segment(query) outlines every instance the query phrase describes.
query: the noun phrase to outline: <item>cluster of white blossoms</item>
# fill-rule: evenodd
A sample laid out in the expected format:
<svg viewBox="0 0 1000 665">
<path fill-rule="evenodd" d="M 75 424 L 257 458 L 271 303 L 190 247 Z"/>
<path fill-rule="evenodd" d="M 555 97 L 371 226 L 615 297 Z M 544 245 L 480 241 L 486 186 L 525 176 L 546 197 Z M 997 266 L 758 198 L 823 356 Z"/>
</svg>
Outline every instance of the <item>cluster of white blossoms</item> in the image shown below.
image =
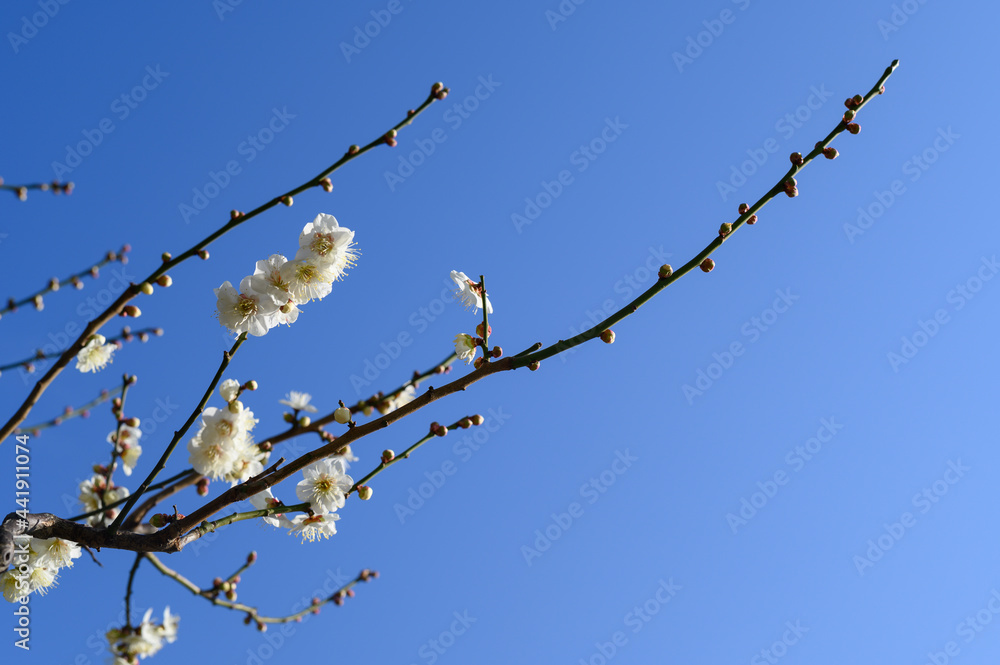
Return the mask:
<svg viewBox="0 0 1000 665">
<path fill-rule="evenodd" d="M 300 306 L 314 299 L 321 299 L 331 292 L 333 282 L 343 277 L 347 268 L 354 265 L 358 254 L 353 242 L 354 232 L 339 225 L 333 215 L 321 214 L 303 228 L 299 238 L 299 249 L 291 262 L 279 253 L 257 262 L 255 272 L 242 280 L 238 291 L 228 280 L 215 290 L 219 321 L 232 332 L 261 336 L 279 324 L 291 324 L 297 319 Z"/>
<path fill-rule="evenodd" d="M 113 343 L 107 343 L 105 336 L 98 334 L 93 334 L 87 341 L 84 347 L 78 352 L 77 357 L 76 369 L 82 372 L 96 372 L 103 369 L 111 360 L 112 353 L 117 349 L 117 345 Z"/>
<path fill-rule="evenodd" d="M 296 485 L 296 495 L 300 501 L 308 503 L 313 515 L 299 513 L 289 520 L 282 512 L 261 518 L 265 522 L 275 527 L 288 529 L 289 533 L 301 536 L 304 542 L 330 537 L 336 533 L 337 510 L 345 505 L 346 495 L 354 485 L 353 479 L 346 473 L 349 461 L 356 461 L 348 449 L 344 454 L 317 461 L 303 470 L 303 480 Z M 249 498 L 254 508 L 260 510 L 285 505 L 273 496 L 271 490 L 267 489 Z"/>
<path fill-rule="evenodd" d="M 30 537 L 17 537 L 13 560 L 13 568 L 0 574 L 0 588 L 5 599 L 10 602 L 28 603 L 27 598 L 34 591 L 43 596 L 55 583 L 60 568 L 71 567 L 74 559 L 81 556 L 81 549 L 76 543 L 59 538 L 41 539 Z M 30 540 L 25 549 L 24 545 L 26 540 Z"/>
<path fill-rule="evenodd" d="M 234 485 L 262 472 L 269 455 L 254 443 L 251 431 L 257 422 L 252 412 L 237 399 L 240 386 L 237 380 L 229 379 L 220 384 L 220 395 L 228 402 L 225 408 L 208 407 L 202 412 L 201 425 L 197 434 L 189 441 L 187 448 L 190 454 L 189 462 L 198 473 L 214 479 L 224 479 Z"/>
<path fill-rule="evenodd" d="M 110 486 L 107 479 L 103 474 L 97 474 L 79 484 L 80 493 L 78 498 L 83 505 L 85 512 L 92 512 L 128 497 L 130 491 L 125 487 L 114 486 L 113 482 Z M 94 527 L 110 524 L 119 512 L 117 508 L 110 508 L 87 518 L 87 524 Z"/>
<path fill-rule="evenodd" d="M 108 442 L 115 446 L 115 451 L 122 462 L 122 467 L 126 476 L 130 476 L 141 454 L 143 448 L 137 443 L 142 433 L 138 427 L 133 427 L 123 423 L 119 429 L 110 433 L 107 438 Z"/>
<path fill-rule="evenodd" d="M 140 625 L 134 628 L 128 627 L 109 630 L 106 635 L 109 643 L 109 649 L 114 656 L 111 665 L 132 665 L 136 662 L 136 658 L 145 658 L 158 652 L 163 647 L 163 642 L 172 643 L 177 639 L 177 632 L 179 617 L 170 613 L 169 605 L 164 610 L 162 623 L 151 622 L 152 608 L 147 610 Z"/>
</svg>

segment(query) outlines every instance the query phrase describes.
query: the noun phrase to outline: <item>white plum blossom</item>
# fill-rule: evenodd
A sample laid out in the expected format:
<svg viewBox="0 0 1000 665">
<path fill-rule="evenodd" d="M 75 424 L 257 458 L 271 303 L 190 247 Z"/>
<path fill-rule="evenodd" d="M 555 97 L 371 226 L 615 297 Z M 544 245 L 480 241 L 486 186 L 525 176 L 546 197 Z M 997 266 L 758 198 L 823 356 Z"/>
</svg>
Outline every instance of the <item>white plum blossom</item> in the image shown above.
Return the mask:
<svg viewBox="0 0 1000 665">
<path fill-rule="evenodd" d="M 473 308 L 475 314 L 479 308 L 484 308 L 484 298 L 478 286 L 478 282 L 473 281 L 463 272 L 453 270 L 450 275 L 452 279 L 458 287 L 455 293 L 461 300 L 467 309 Z M 485 298 L 485 309 L 489 314 L 493 314 L 493 309 L 488 297 Z"/>
<path fill-rule="evenodd" d="M 116 345 L 112 343 L 106 343 L 106 339 L 103 335 L 95 334 L 90 337 L 85 345 L 78 353 L 76 367 L 81 372 L 96 372 L 104 368 L 111 360 L 111 356 L 116 349 Z"/>
<path fill-rule="evenodd" d="M 302 538 L 302 542 L 309 541 L 311 542 L 321 538 L 328 538 L 336 533 L 336 529 L 335 522 L 341 518 L 335 513 L 324 513 L 311 516 L 300 514 L 296 516 L 292 523 L 289 534 L 299 534 Z"/>
<path fill-rule="evenodd" d="M 235 289 L 229 281 L 224 282 L 215 292 L 217 297 L 217 315 L 221 324 L 234 333 L 247 333 L 254 336 L 263 336 L 271 328 L 277 325 L 278 305 L 269 294 L 256 291 L 252 284 L 252 277 L 248 276 L 241 281 L 239 292 Z"/>
<path fill-rule="evenodd" d="M 219 385 L 219 392 L 222 398 L 228 403 L 235 401 L 237 398 L 239 393 L 240 383 L 234 379 L 226 379 Z"/>
<path fill-rule="evenodd" d="M 345 505 L 346 493 L 353 487 L 354 480 L 347 475 L 345 461 L 339 457 L 332 457 L 314 463 L 303 470 L 304 479 L 296 485 L 296 494 L 301 501 L 309 503 L 314 512 L 321 513 L 332 512 Z"/>
<path fill-rule="evenodd" d="M 413 385 L 409 385 L 393 397 L 383 401 L 384 406 L 380 405 L 380 413 L 384 414 L 389 413 L 413 401 L 416 397 L 416 391 Z"/>
<path fill-rule="evenodd" d="M 305 304 L 315 299 L 321 300 L 332 291 L 332 282 L 337 278 L 333 267 L 315 263 L 307 259 L 296 259 L 283 264 L 280 270 L 283 278 L 287 280 L 292 301 L 297 305 Z"/>
<path fill-rule="evenodd" d="M 221 478 L 230 472 L 237 458 L 237 452 L 234 444 L 230 441 L 220 439 L 213 442 L 203 440 L 199 434 L 190 440 L 187 447 L 190 454 L 188 461 L 199 474 L 208 476 L 213 479 Z"/>
<path fill-rule="evenodd" d="M 139 428 L 122 424 L 119 429 L 110 433 L 107 438 L 108 442 L 115 445 L 115 449 L 122 461 L 123 469 L 125 475 L 130 476 L 142 452 L 142 447 L 137 443 L 142 434 Z"/>
<path fill-rule="evenodd" d="M 462 333 L 455 336 L 455 349 L 459 359 L 463 360 L 467 364 L 472 362 L 476 354 L 477 345 L 474 338 L 467 334 Z"/>
<path fill-rule="evenodd" d="M 71 541 L 59 538 L 40 539 L 32 538 L 30 550 L 37 555 L 36 561 L 38 565 L 46 566 L 57 570 L 61 568 L 73 566 L 73 559 L 81 557 L 81 549 L 79 545 Z"/>
<path fill-rule="evenodd" d="M 106 634 L 109 644 L 109 649 L 114 656 L 114 662 L 133 663 L 137 656 L 142 659 L 155 654 L 162 648 L 164 639 L 170 644 L 176 640 L 179 617 L 171 615 L 168 606 L 164 612 L 164 617 L 162 623 L 153 623 L 152 618 L 152 608 L 147 610 L 139 626 L 134 628 L 118 628 L 109 630 Z"/>
<path fill-rule="evenodd" d="M 264 466 L 268 459 L 269 453 L 260 450 L 250 437 L 246 437 L 236 444 L 236 454 L 231 469 L 223 478 L 233 485 L 240 483 L 263 472 Z"/>
<path fill-rule="evenodd" d="M 353 247 L 354 232 L 339 225 L 335 217 L 328 214 L 319 214 L 313 221 L 305 225 L 299 239 L 300 246 L 295 258 L 309 260 L 317 264 L 333 267 L 334 280 L 343 277 L 347 268 L 353 266 L 357 257 L 357 252 Z"/>
<path fill-rule="evenodd" d="M 91 478 L 80 483 L 79 487 L 80 491 L 79 499 L 83 506 L 85 512 L 92 512 L 129 496 L 129 490 L 125 487 L 108 487 L 105 477 L 99 474 L 95 474 Z M 104 519 L 113 520 L 118 513 L 118 508 L 111 508 L 87 518 L 87 524 L 91 526 L 99 526 L 105 524 Z"/>
<path fill-rule="evenodd" d="M 258 510 L 275 507 L 284 504 L 279 500 L 274 497 L 270 488 L 268 488 L 250 497 L 249 500 L 253 507 Z M 286 518 L 283 513 L 277 513 L 261 518 L 264 522 L 276 527 L 285 528 L 290 528 L 293 526 L 291 521 Z"/>
<path fill-rule="evenodd" d="M 292 391 L 286 394 L 286 399 L 279 400 L 279 403 L 286 405 L 297 411 L 304 411 L 312 413 L 317 412 L 317 408 L 309 403 L 311 400 L 311 395 L 307 393 Z"/>
</svg>

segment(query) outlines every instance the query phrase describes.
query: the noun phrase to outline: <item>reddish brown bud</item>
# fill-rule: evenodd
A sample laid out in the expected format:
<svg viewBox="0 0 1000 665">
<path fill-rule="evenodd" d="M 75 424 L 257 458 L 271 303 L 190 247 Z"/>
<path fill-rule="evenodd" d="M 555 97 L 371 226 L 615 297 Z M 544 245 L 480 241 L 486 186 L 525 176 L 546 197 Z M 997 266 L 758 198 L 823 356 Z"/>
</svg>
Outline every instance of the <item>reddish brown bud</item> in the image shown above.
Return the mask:
<svg viewBox="0 0 1000 665">
<path fill-rule="evenodd" d="M 860 126 L 856 123 L 849 123 L 846 128 L 848 132 L 854 135 L 858 134 L 860 131 Z"/>
<path fill-rule="evenodd" d="M 204 249 L 202 249 L 198 251 L 198 255 L 202 260 L 206 260 L 208 259 L 210 255 L 208 251 Z"/>
<path fill-rule="evenodd" d="M 836 158 L 839 153 L 834 147 L 828 147 L 823 150 L 823 154 L 826 158 L 831 160 Z"/>
<path fill-rule="evenodd" d="M 724 238 L 732 232 L 732 224 L 728 222 L 721 224 L 719 231 L 719 236 Z"/>
<path fill-rule="evenodd" d="M 615 334 L 612 330 L 608 329 L 603 331 L 600 335 L 600 339 L 605 343 L 610 344 L 614 342 L 615 338 Z"/>
<path fill-rule="evenodd" d="M 666 279 L 672 275 L 672 266 L 668 264 L 663 264 L 660 268 L 658 272 L 658 279 Z"/>
<path fill-rule="evenodd" d="M 492 350 L 492 357 L 495 358 L 500 358 L 502 355 L 502 348 L 499 346 L 494 346 Z"/>
<path fill-rule="evenodd" d="M 705 258 L 700 265 L 701 270 L 707 273 L 712 271 L 715 266 L 715 262 L 710 258 Z"/>
<path fill-rule="evenodd" d="M 540 362 L 538 361 L 534 361 L 528 365 L 529 370 L 534 371 L 538 370 L 540 366 Z"/>
<path fill-rule="evenodd" d="M 239 218 L 243 217 L 243 213 L 240 211 L 234 209 L 230 211 L 231 219 L 232 220 L 241 219 Z"/>
<path fill-rule="evenodd" d="M 738 210 L 741 215 L 747 212 L 750 208 L 750 206 L 746 203 L 741 203 Z"/>
<path fill-rule="evenodd" d="M 470 419 L 473 425 L 478 426 L 482 425 L 484 422 L 484 417 L 479 414 L 474 414 Z"/>
<path fill-rule="evenodd" d="M 756 214 L 754 214 L 749 217 L 746 221 L 747 225 L 752 225 L 756 223 L 758 219 Z"/>
<path fill-rule="evenodd" d="M 804 162 L 803 156 L 798 152 L 793 152 L 790 156 L 790 162 L 796 166 L 801 166 Z"/>
</svg>

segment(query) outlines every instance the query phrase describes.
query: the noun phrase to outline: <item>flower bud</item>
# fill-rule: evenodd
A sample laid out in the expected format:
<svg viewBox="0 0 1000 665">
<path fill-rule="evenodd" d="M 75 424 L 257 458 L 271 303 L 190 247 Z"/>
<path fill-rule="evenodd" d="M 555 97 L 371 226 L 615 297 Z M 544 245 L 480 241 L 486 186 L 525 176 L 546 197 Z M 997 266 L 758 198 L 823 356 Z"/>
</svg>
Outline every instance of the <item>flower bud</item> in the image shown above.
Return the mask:
<svg viewBox="0 0 1000 665">
<path fill-rule="evenodd" d="M 320 184 L 324 190 L 328 193 L 333 191 L 333 185 L 331 180 L 327 177 L 328 178 L 323 178 L 320 182 Z"/>
<path fill-rule="evenodd" d="M 839 153 L 834 147 L 828 147 L 823 150 L 823 154 L 826 158 L 831 160 L 836 158 Z"/>
<path fill-rule="evenodd" d="M 203 260 L 207 260 L 208 259 L 210 255 L 208 251 L 204 249 L 200 249 L 197 253 L 199 257 Z"/>
<path fill-rule="evenodd" d="M 435 433 L 438 437 L 443 437 L 447 435 L 449 431 L 448 427 L 443 425 L 439 427 Z"/>
<path fill-rule="evenodd" d="M 382 452 L 381 459 L 383 464 L 387 464 L 392 461 L 395 457 L 395 452 L 391 449 L 387 449 Z"/>
<path fill-rule="evenodd" d="M 253 565 L 257 560 L 258 556 L 256 551 L 251 551 L 247 557 L 247 565 Z"/>
<path fill-rule="evenodd" d="M 209 489 L 209 480 L 206 478 L 202 478 L 197 482 L 196 486 L 197 492 L 199 496 L 207 496 Z"/>
<path fill-rule="evenodd" d="M 161 260 L 165 263 L 170 261 L 172 258 L 172 254 L 169 252 L 163 252 L 161 256 Z"/>
<path fill-rule="evenodd" d="M 290 413 L 287 412 L 283 414 L 283 420 L 288 423 L 292 423 L 296 421 L 295 420 L 294 416 Z"/>
<path fill-rule="evenodd" d="M 287 207 L 291 207 L 293 204 L 293 199 L 290 195 L 285 195 L 281 197 L 280 202 Z"/>
<path fill-rule="evenodd" d="M 357 145 L 351 145 L 348 150 L 348 154 L 351 155 L 356 154 L 360 151 L 360 147 Z"/>
<path fill-rule="evenodd" d="M 844 123 L 848 123 L 852 122 L 856 115 L 856 112 L 852 109 L 848 109 L 845 113 L 843 117 Z"/>
<path fill-rule="evenodd" d="M 700 265 L 701 270 L 706 273 L 711 272 L 715 266 L 715 262 L 710 258 L 705 258 Z"/>
<path fill-rule="evenodd" d="M 474 368 L 477 369 L 481 368 L 486 361 L 483 357 L 476 357 L 473 363 Z"/>
<path fill-rule="evenodd" d="M 540 362 L 538 361 L 534 361 L 528 365 L 529 370 L 534 371 L 538 370 L 540 366 Z"/>
<path fill-rule="evenodd" d="M 672 272 L 672 266 L 668 264 L 665 264 L 660 267 L 658 274 L 658 279 L 665 279 L 671 276 Z"/>
<path fill-rule="evenodd" d="M 237 597 L 237 592 L 233 589 L 231 589 L 225 593 L 226 596 L 229 601 L 236 601 Z"/>
<path fill-rule="evenodd" d="M 258 383 L 254 380 L 250 380 L 243 385 L 245 389 L 250 391 L 254 391 L 258 389 Z"/>
<path fill-rule="evenodd" d="M 311 423 L 311 418 L 308 416 L 302 416 L 297 423 L 301 427 L 308 427 Z"/>
<path fill-rule="evenodd" d="M 245 214 L 240 211 L 234 209 L 230 211 L 231 220 L 235 220 L 240 219 Z"/>
<path fill-rule="evenodd" d="M 351 414 L 349 409 L 342 406 L 335 410 L 334 415 L 334 419 L 337 423 L 341 424 L 345 424 L 351 422 Z"/>
<path fill-rule="evenodd" d="M 738 210 L 741 215 L 747 212 L 750 208 L 748 204 L 746 203 L 741 203 Z"/>
<path fill-rule="evenodd" d="M 139 287 L 139 289 L 143 294 L 148 295 L 153 295 L 153 286 L 148 282 L 142 282 Z"/>
<path fill-rule="evenodd" d="M 168 275 L 162 275 L 155 280 L 159 286 L 166 288 L 172 286 L 172 278 Z"/>
<path fill-rule="evenodd" d="M 863 96 L 859 94 L 857 94 L 852 98 L 854 102 L 856 105 L 860 105 L 864 100 Z M 884 90 L 884 85 L 880 90 L 880 94 L 885 91 Z"/>
<path fill-rule="evenodd" d="M 133 305 L 127 305 L 123 307 L 120 316 L 138 318 L 141 314 L 141 310 L 137 307 Z"/>
<path fill-rule="evenodd" d="M 483 323 L 480 322 L 477 326 L 476 331 L 477 336 L 484 337 L 483 330 Z M 492 326 L 488 326 L 488 334 L 491 335 L 492 333 Z"/>
<path fill-rule="evenodd" d="M 803 156 L 798 152 L 793 152 L 790 156 L 790 160 L 793 165 L 798 166 L 803 165 L 804 161 Z"/>
<path fill-rule="evenodd" d="M 140 419 L 136 417 L 132 417 L 126 420 L 125 419 L 125 424 L 133 428 L 138 428 L 140 425 Z"/>
<path fill-rule="evenodd" d="M 149 519 L 149 524 L 155 528 L 161 528 L 165 526 L 169 523 L 169 516 L 165 514 L 159 513 L 154 515 Z"/>
<path fill-rule="evenodd" d="M 752 225 L 756 223 L 758 219 L 756 214 L 754 214 L 749 217 L 746 221 L 747 225 Z"/>
<path fill-rule="evenodd" d="M 436 95 L 444 89 L 444 86 L 442 82 L 435 82 L 432 86 L 431 91 L 431 95 Z"/>
<path fill-rule="evenodd" d="M 470 419 L 473 425 L 478 426 L 482 425 L 484 422 L 484 417 L 479 414 L 474 414 Z"/>
<path fill-rule="evenodd" d="M 799 193 L 797 187 L 786 188 L 785 192 L 788 197 L 791 198 L 797 197 Z"/>
<path fill-rule="evenodd" d="M 367 501 L 372 497 L 373 491 L 371 487 L 364 485 L 358 486 L 358 495 L 361 500 Z"/>
<path fill-rule="evenodd" d="M 719 231 L 719 236 L 724 238 L 732 232 L 732 224 L 728 222 L 721 224 Z"/>
<path fill-rule="evenodd" d="M 612 329 L 608 329 L 603 331 L 600 335 L 600 339 L 605 343 L 610 344 L 614 342 L 615 338 L 615 334 Z"/>
<path fill-rule="evenodd" d="M 467 417 L 462 419 L 457 423 L 460 428 L 464 429 L 468 429 L 472 424 L 469 418 Z"/>
<path fill-rule="evenodd" d="M 495 358 L 500 358 L 502 355 L 502 348 L 499 346 L 494 346 L 492 350 L 492 357 Z"/>
<path fill-rule="evenodd" d="M 854 135 L 858 134 L 860 131 L 860 126 L 856 123 L 849 123 L 846 128 L 848 132 Z"/>
</svg>

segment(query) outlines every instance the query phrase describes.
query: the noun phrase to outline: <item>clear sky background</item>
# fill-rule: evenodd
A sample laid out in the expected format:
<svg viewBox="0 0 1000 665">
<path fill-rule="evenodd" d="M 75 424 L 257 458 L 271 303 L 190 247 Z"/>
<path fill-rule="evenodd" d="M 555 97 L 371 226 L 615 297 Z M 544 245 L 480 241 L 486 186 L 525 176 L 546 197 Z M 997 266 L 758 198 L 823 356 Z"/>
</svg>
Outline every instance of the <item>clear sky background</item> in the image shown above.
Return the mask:
<svg viewBox="0 0 1000 665">
<path fill-rule="evenodd" d="M 400 383 L 449 354 L 456 333 L 471 332 L 479 319 L 441 296 L 451 269 L 486 275 L 494 307 L 492 339 L 510 353 L 574 334 L 605 306 L 616 310 L 653 281 L 660 263 L 683 264 L 785 172 L 791 151 L 806 152 L 840 120 L 845 97 L 867 92 L 893 59 L 902 61 L 886 90 L 859 114 L 860 135 L 838 137 L 839 159 L 814 161 L 799 177 L 800 197 L 776 199 L 716 252 L 713 273 L 692 272 L 616 328 L 614 345 L 593 342 L 540 367 L 492 377 L 359 443 L 355 478 L 374 467 L 383 448 L 402 450 L 438 422 L 482 412 L 493 432 L 475 449 L 455 431 L 374 480 L 372 501 L 349 500 L 333 540 L 304 545 L 280 531 L 244 521 L 166 561 L 199 584 L 233 571 L 251 549 L 261 557 L 239 586 L 240 599 L 271 615 L 291 613 L 300 599 L 366 567 L 382 572 L 342 608 L 330 607 L 285 635 L 244 627 L 239 614 L 211 606 L 145 565 L 137 573 L 135 606 L 180 614 L 179 638 L 151 662 L 588 663 L 991 663 L 1000 657 L 996 420 L 1000 232 L 995 223 L 997 6 L 986 2 L 557 2 L 179 3 L 161 7 L 52 2 L 46 18 L 42 2 L 6 2 L 0 11 L 3 90 L 0 173 L 9 184 L 51 180 L 81 141 L 97 144 L 63 178 L 77 183 L 70 198 L 32 191 L 26 203 L 0 191 L 0 297 L 22 297 L 130 242 L 125 278 L 138 281 L 154 269 L 162 251 L 181 252 L 226 222 L 231 208 L 250 209 L 314 176 L 355 144 L 379 137 L 442 80 L 452 91 L 400 133 L 398 148 L 380 147 L 335 174 L 332 194 L 313 189 L 212 244 L 210 261 L 189 261 L 171 272 L 175 286 L 139 300 L 139 326 L 163 326 L 165 336 L 122 348 L 102 374 L 65 371 L 27 420 L 42 421 L 135 373 L 126 414 L 144 419 L 143 458 L 129 481 L 134 488 L 192 409 L 230 342 L 214 317 L 214 286 L 239 280 L 271 253 L 293 254 L 301 226 L 323 211 L 355 231 L 362 258 L 326 300 L 306 306 L 298 322 L 243 345 L 226 376 L 261 384 L 245 401 L 259 419 L 258 438 L 283 430 L 281 398 L 290 390 L 307 391 L 324 412 Z M 119 621 L 131 553 L 102 551 L 100 569 L 85 554 L 47 597 L 32 599 L 32 652 L 13 648 L 13 615 L 0 611 L 4 658 L 83 665 L 105 660 L 104 631 Z M 109 456 L 110 413 L 103 408 L 32 439 L 32 510 L 78 513 L 77 484 Z M 111 266 L 82 290 L 53 293 L 42 312 L 22 311 L 0 322 L 4 363 L 22 358 L 88 320 L 86 300 L 115 290 Z M 10 370 L 0 380 L 5 420 L 38 378 Z M 13 507 L 13 444 L 0 449 L 6 505 Z M 201 504 L 191 490 L 175 498 L 183 514 Z M 230 161 L 238 170 L 221 189 L 209 186 Z M 189 466 L 181 450 L 166 472 Z M 291 500 L 293 481 L 275 491 Z"/>
</svg>

